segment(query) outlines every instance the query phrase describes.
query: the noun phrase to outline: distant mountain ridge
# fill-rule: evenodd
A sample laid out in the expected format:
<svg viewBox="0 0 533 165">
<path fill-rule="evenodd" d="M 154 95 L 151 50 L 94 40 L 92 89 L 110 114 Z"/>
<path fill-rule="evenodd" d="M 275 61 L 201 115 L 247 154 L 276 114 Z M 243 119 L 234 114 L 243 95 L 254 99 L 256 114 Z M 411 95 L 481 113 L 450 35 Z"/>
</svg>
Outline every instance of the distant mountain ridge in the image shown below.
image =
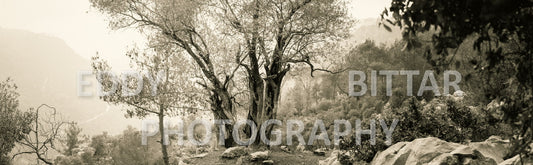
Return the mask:
<svg viewBox="0 0 533 165">
<path fill-rule="evenodd" d="M 366 19 L 358 20 L 355 30 L 351 34 L 350 42 L 357 44 L 364 43 L 365 40 L 373 40 L 377 45 L 381 44 L 390 45 L 397 41 L 401 39 L 401 29 L 397 27 L 391 27 L 391 33 L 384 28 L 379 26 L 380 19 L 376 18 L 370 18 Z"/>
<path fill-rule="evenodd" d="M 96 134 L 105 131 L 112 134 L 119 133 L 129 125 L 141 124 L 133 120 L 128 120 L 123 117 L 123 113 L 113 106 L 110 107 L 104 102 L 95 97 L 88 98 L 78 97 L 77 88 L 78 82 L 78 73 L 81 71 L 91 71 L 90 62 L 77 54 L 62 40 L 58 38 L 42 34 L 38 34 L 27 31 L 0 28 L 0 80 L 4 80 L 10 76 L 18 86 L 19 98 L 22 110 L 31 107 L 35 107 L 43 103 L 55 106 L 65 119 L 78 122 L 86 134 Z M 93 86 L 85 89 L 87 91 L 96 89 L 93 81 Z M 87 75 L 86 80 L 91 79 Z"/>
</svg>

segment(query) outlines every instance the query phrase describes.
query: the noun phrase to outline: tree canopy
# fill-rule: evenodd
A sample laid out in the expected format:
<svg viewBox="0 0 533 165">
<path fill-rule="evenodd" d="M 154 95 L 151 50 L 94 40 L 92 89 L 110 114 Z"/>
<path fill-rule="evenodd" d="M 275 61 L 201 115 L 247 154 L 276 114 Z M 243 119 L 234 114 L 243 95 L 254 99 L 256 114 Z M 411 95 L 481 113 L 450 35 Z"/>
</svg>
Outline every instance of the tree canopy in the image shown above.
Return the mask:
<svg viewBox="0 0 533 165">
<path fill-rule="evenodd" d="M 516 134 L 514 148 L 510 155 L 526 152 L 530 148 L 529 144 L 533 142 L 533 114 L 533 75 L 531 71 L 533 67 L 533 27 L 531 21 L 533 17 L 533 1 L 527 0 L 508 1 L 500 0 L 452 0 L 448 1 L 426 0 L 393 0 L 389 9 L 385 10 L 382 15 L 383 24 L 387 29 L 389 24 L 403 28 L 403 37 L 406 41 L 406 48 L 420 47 L 422 41 L 418 35 L 430 32 L 434 52 L 428 49 L 427 53 L 429 61 L 435 66 L 446 67 L 455 60 L 460 46 L 471 46 L 478 52 L 479 57 L 468 61 L 478 72 L 487 75 L 486 82 L 505 80 L 502 87 L 504 92 L 488 93 L 486 98 L 504 101 L 506 105 L 503 109 L 505 116 L 505 120 L 512 124 Z M 465 42 L 472 38 L 474 42 Z M 462 65 L 468 65 L 463 62 Z"/>
<path fill-rule="evenodd" d="M 347 16 L 345 2 L 341 0 L 323 0 L 319 1 L 309 0 L 274 1 L 254 0 L 186 1 L 170 0 L 91 0 L 94 7 L 109 15 L 111 26 L 118 29 L 129 27 L 136 28 L 162 41 L 168 45 L 177 48 L 175 51 L 188 55 L 188 60 L 193 61 L 197 70 L 201 72 L 205 81 L 199 83 L 210 92 L 211 109 L 217 118 L 235 120 L 235 104 L 248 106 L 248 118 L 258 124 L 269 119 L 276 119 L 277 107 L 280 95 L 281 84 L 286 73 L 290 71 L 292 64 L 303 64 L 309 66 L 311 71 L 329 71 L 325 68 L 320 67 L 319 62 L 328 57 L 334 56 L 337 41 L 347 36 L 347 30 L 353 21 Z M 248 84 L 245 92 L 237 91 L 239 85 L 232 80 L 237 77 L 244 77 Z M 244 94 L 247 102 L 243 104 L 235 101 L 238 94 Z"/>
</svg>

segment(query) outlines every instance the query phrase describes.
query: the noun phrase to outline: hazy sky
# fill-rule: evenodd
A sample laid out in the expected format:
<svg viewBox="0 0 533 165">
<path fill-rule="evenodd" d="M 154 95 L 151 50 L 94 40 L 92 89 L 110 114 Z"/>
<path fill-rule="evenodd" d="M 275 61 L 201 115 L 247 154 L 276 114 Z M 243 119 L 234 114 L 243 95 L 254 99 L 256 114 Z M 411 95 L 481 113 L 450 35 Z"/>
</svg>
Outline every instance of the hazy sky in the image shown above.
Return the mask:
<svg viewBox="0 0 533 165">
<path fill-rule="evenodd" d="M 125 68 L 128 64 L 124 54 L 128 46 L 131 46 L 136 41 L 142 40 L 143 37 L 133 30 L 125 30 L 113 31 L 109 30 L 107 24 L 105 16 L 101 14 L 91 7 L 88 0 L 0 0 L 0 27 L 5 28 L 26 30 L 38 33 L 42 33 L 63 39 L 72 49 L 80 55 L 88 59 L 98 51 L 101 56 L 106 59 L 117 69 Z M 384 8 L 390 4 L 390 0 L 353 0 L 350 5 L 350 14 L 358 19 L 371 18 L 377 18 Z"/>
</svg>

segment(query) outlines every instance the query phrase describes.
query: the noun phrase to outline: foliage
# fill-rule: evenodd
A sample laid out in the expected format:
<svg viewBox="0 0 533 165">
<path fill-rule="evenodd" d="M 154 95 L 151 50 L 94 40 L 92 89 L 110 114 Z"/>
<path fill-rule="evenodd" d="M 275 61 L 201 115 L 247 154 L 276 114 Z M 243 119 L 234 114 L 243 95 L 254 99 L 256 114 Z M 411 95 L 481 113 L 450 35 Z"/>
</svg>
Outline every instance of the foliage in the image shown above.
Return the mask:
<svg viewBox="0 0 533 165">
<path fill-rule="evenodd" d="M 159 45 L 158 41 L 153 41 L 151 48 L 146 50 L 131 49 L 127 54 L 130 59 L 132 68 L 136 70 L 133 73 L 141 75 L 139 81 L 130 75 L 123 74 L 116 77 L 109 74 L 112 70 L 105 59 L 102 59 L 98 56 L 93 57 L 92 62 L 93 70 L 97 76 L 98 81 L 103 85 L 102 92 L 111 91 L 109 95 L 101 96 L 101 99 L 112 104 L 123 105 L 127 105 L 126 110 L 126 116 L 143 118 L 149 115 L 157 115 L 161 114 L 165 116 L 182 114 L 196 111 L 196 107 L 204 104 L 200 98 L 203 92 L 198 92 L 193 83 L 188 77 L 193 77 L 186 66 L 180 64 L 183 60 L 181 56 L 172 53 L 172 48 Z M 135 95 L 128 95 L 124 94 L 123 88 L 135 89 L 141 88 L 140 93 Z M 143 87 L 138 87 L 141 83 Z M 115 91 L 111 90 L 115 87 Z M 137 82 L 142 80 L 142 83 Z"/>
<path fill-rule="evenodd" d="M 61 165 L 88 164 L 88 165 L 95 164 L 115 164 L 119 165 L 140 164 L 164 164 L 160 158 L 161 154 L 158 147 L 149 147 L 152 146 L 157 146 L 156 141 L 149 141 L 148 145 L 144 146 L 140 143 L 141 136 L 141 132 L 129 126 L 123 133 L 115 136 L 111 136 L 104 132 L 104 133 L 98 135 L 92 136 L 90 141 L 84 142 L 78 145 L 78 147 L 73 149 L 72 155 L 67 155 L 59 156 L 55 159 L 55 163 Z"/>
<path fill-rule="evenodd" d="M 480 57 L 470 61 L 482 75 L 486 76 L 485 82 L 497 81 L 502 79 L 506 82 L 501 93 L 488 93 L 487 98 L 502 100 L 506 103 L 503 109 L 506 122 L 511 125 L 517 136 L 513 138 L 514 146 L 509 156 L 519 153 L 527 153 L 532 150 L 529 144 L 533 142 L 533 112 L 532 107 L 533 91 L 533 77 L 530 72 L 533 68 L 533 41 L 533 27 L 530 22 L 532 17 L 533 2 L 528 0 L 521 0 L 509 2 L 501 0 L 489 1 L 478 0 L 470 1 L 455 0 L 451 1 L 445 1 L 427 0 L 423 1 L 403 0 L 393 0 L 389 9 L 384 11 L 382 18 L 391 24 L 405 28 L 403 38 L 407 40 L 406 48 L 413 48 L 421 45 L 416 35 L 436 29 L 431 38 L 436 54 L 431 56 L 428 52 L 429 61 L 436 66 L 446 66 L 453 62 L 457 53 L 450 53 L 449 49 L 456 51 L 470 37 L 474 37 L 474 43 L 467 43 L 480 53 Z M 393 19 L 384 19 L 391 11 Z"/>
<path fill-rule="evenodd" d="M 69 156 L 72 155 L 73 149 L 78 147 L 80 140 L 78 139 L 82 129 L 74 123 L 71 123 L 66 131 L 66 146 L 67 148 L 64 154 Z"/>
<path fill-rule="evenodd" d="M 160 148 L 156 147 L 149 147 L 156 145 L 154 141 L 150 142 L 146 145 L 143 146 L 139 141 L 141 138 L 141 132 L 129 126 L 128 129 L 124 130 L 122 134 L 116 138 L 112 138 L 112 140 L 105 143 L 104 144 L 111 147 L 109 153 L 109 155 L 112 159 L 115 164 L 146 164 L 163 163 L 161 159 L 157 158 L 161 156 L 161 153 L 156 151 Z"/>
<path fill-rule="evenodd" d="M 435 99 L 427 103 L 419 101 L 413 97 L 407 100 L 398 108 L 390 108 L 379 114 L 373 115 L 372 119 L 384 119 L 389 122 L 397 118 L 399 122 L 394 131 L 392 144 L 402 141 L 411 141 L 417 138 L 432 136 L 446 141 L 462 143 L 473 141 L 482 141 L 493 135 L 497 135 L 509 137 L 512 133 L 505 130 L 510 126 L 493 121 L 499 121 L 493 117 L 485 107 L 471 107 L 464 105 L 461 101 L 457 101 L 452 98 Z M 385 136 L 382 134 L 380 129 L 378 129 L 376 145 L 370 145 L 368 141 L 368 137 L 363 137 L 361 145 L 355 145 L 355 137 L 352 136 L 341 143 L 341 149 L 350 151 L 353 157 L 351 161 L 363 161 L 370 162 L 376 153 L 380 151 L 385 150 L 388 146 L 384 144 Z M 361 125 L 369 125 L 367 121 Z"/>
<path fill-rule="evenodd" d="M 0 164 L 8 164 L 11 159 L 8 155 L 14 147 L 16 142 L 23 139 L 31 130 L 30 125 L 33 120 L 32 114 L 28 112 L 23 112 L 19 110 L 19 104 L 18 97 L 19 95 L 16 91 L 17 87 L 9 77 L 7 80 L 0 82 L 0 132 L 2 132 L 0 136 Z"/>
<path fill-rule="evenodd" d="M 101 59 L 97 56 L 93 57 L 92 67 L 97 76 L 98 81 L 103 85 L 102 92 L 111 90 L 111 94 L 99 97 L 104 101 L 118 105 L 126 105 L 126 116 L 143 118 L 149 115 L 157 115 L 159 122 L 159 131 L 163 132 L 164 117 L 197 112 L 195 111 L 206 104 L 202 98 L 203 92 L 199 91 L 196 85 L 190 78 L 193 74 L 186 65 L 182 65 L 183 58 L 180 54 L 173 51 L 173 47 L 163 44 L 157 39 L 152 39 L 149 44 L 150 49 L 144 50 L 132 49 L 127 54 L 133 68 L 138 69 L 134 73 L 139 75 L 136 80 L 133 75 L 122 74 L 120 79 L 109 74 L 111 68 L 105 60 Z M 169 164 L 169 158 L 166 146 L 161 142 L 161 147 L 165 164 Z M 125 94 L 126 90 L 122 89 L 141 89 L 139 93 Z"/>
<path fill-rule="evenodd" d="M 294 113 L 295 109 L 289 108 L 286 117 L 290 119 L 303 119 L 310 122 L 316 119 L 324 120 L 326 126 L 330 125 L 334 119 L 345 119 L 351 121 L 358 119 L 375 119 L 383 118 L 389 122 L 396 118 L 400 121 L 393 134 L 393 144 L 400 141 L 410 141 L 416 138 L 431 136 L 454 142 L 481 141 L 492 135 L 511 136 L 509 125 L 503 123 L 501 114 L 502 104 L 497 108 L 488 108 L 493 106 L 487 106 L 488 102 L 485 96 L 497 88 L 498 82 L 482 86 L 478 85 L 484 80 L 485 75 L 470 71 L 472 65 L 455 68 L 461 73 L 465 73 L 469 78 L 461 82 L 461 90 L 467 90 L 468 94 L 457 101 L 452 96 L 439 96 L 427 95 L 410 97 L 406 97 L 406 80 L 400 76 L 393 77 L 393 96 L 386 96 L 384 83 L 377 83 L 378 96 L 370 96 L 354 97 L 348 97 L 345 91 L 347 84 L 346 74 L 317 76 L 319 77 L 302 82 L 297 81 L 299 77 L 294 78 L 297 85 L 292 88 L 290 93 L 284 96 L 289 103 L 283 102 L 284 105 L 290 107 L 295 105 L 294 100 L 302 99 L 308 103 L 309 108 L 301 113 Z M 419 48 L 408 50 L 402 50 L 402 45 L 406 42 L 397 42 L 389 46 L 376 46 L 371 40 L 355 47 L 346 57 L 346 65 L 350 66 L 356 70 L 366 71 L 371 70 L 394 69 L 405 70 L 429 70 L 434 68 L 426 59 L 424 55 L 424 48 Z M 356 145 L 353 136 L 344 138 L 344 142 L 340 147 L 348 153 L 349 157 L 341 153 L 339 157 L 346 162 L 371 161 L 376 153 L 389 147 L 383 143 L 385 138 L 378 126 L 378 133 L 376 145 L 369 144 L 367 135 L 363 135 L 362 145 Z M 321 85 L 326 86 L 310 93 L 322 93 L 322 90 L 335 93 L 335 97 L 330 99 L 305 97 L 306 91 L 301 87 L 308 86 L 318 86 Z M 476 53 L 473 49 L 462 48 L 458 51 L 465 54 Z M 414 76 L 413 82 L 421 82 L 421 76 Z M 467 60 L 475 57 L 462 55 L 461 60 Z M 363 120 L 362 125 L 368 127 L 368 120 Z M 418 89 L 419 84 L 413 83 L 413 89 Z M 436 76 L 439 82 L 441 78 L 438 72 Z M 333 131 L 331 125 L 327 132 Z M 473 42 L 470 38 L 469 42 Z"/>
</svg>

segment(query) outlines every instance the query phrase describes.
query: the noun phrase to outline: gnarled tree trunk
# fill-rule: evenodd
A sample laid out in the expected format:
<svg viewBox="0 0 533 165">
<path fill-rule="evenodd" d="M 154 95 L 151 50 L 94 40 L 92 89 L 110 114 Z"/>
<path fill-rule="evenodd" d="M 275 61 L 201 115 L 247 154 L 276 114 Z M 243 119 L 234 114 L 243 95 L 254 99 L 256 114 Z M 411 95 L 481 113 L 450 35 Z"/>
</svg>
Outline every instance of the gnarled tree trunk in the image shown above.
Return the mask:
<svg viewBox="0 0 533 165">
<path fill-rule="evenodd" d="M 227 111 L 232 112 L 232 103 L 230 99 L 229 98 L 229 94 L 228 92 L 226 96 L 222 96 L 217 92 L 212 91 L 210 98 L 211 104 L 211 111 L 213 112 L 215 121 L 216 120 L 227 120 L 234 121 L 233 116 L 228 116 L 234 114 L 232 113 L 226 113 L 229 112 Z M 232 131 L 233 133 L 233 125 L 229 124 L 224 125 L 226 132 L 225 137 L 217 137 L 220 138 L 224 138 L 224 145 L 227 149 L 228 148 L 236 145 L 235 140 L 234 142 Z M 219 127 L 216 127 L 216 135 L 218 136 Z M 223 91 L 222 94 L 224 94 Z"/>
</svg>

